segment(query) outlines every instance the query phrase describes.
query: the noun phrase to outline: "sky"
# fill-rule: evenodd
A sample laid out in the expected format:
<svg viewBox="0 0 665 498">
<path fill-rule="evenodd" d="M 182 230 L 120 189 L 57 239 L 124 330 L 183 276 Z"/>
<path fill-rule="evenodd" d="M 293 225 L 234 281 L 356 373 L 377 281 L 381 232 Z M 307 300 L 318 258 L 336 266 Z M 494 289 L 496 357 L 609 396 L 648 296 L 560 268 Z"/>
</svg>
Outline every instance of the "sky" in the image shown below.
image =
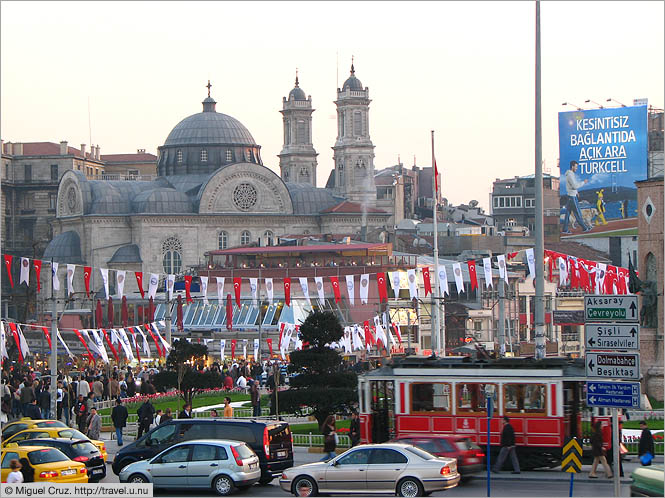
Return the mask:
<svg viewBox="0 0 665 498">
<path fill-rule="evenodd" d="M 278 173 L 278 157 L 283 144 L 282 99 L 293 87 L 297 67 L 301 87 L 313 100 L 313 143 L 318 155 L 318 186 L 324 186 L 333 165 L 331 148 L 336 140 L 336 91 L 348 76 L 352 55 L 357 76 L 368 89 L 371 100 L 369 123 L 377 170 L 396 164 L 431 166 L 431 129 L 435 132 L 435 154 L 442 177 L 442 193 L 453 205 L 475 199 L 487 209 L 493 180 L 534 173 L 535 158 L 535 2 L 25 2 L 3 1 L 0 5 L 0 94 L 1 100 L 0 131 L 3 140 L 12 142 L 67 141 L 74 147 L 91 143 L 99 145 L 102 154 L 127 153 L 143 148 L 155 154 L 177 122 L 199 111 L 210 79 L 218 111 L 233 116 L 247 127 L 261 148 L 263 164 Z M 611 98 L 629 106 L 635 98 L 648 98 L 651 105 L 663 109 L 664 77 L 664 2 L 541 2 L 543 170 L 558 175 L 558 112 L 574 108 L 561 105 L 566 101 L 587 109 Z"/>
</svg>

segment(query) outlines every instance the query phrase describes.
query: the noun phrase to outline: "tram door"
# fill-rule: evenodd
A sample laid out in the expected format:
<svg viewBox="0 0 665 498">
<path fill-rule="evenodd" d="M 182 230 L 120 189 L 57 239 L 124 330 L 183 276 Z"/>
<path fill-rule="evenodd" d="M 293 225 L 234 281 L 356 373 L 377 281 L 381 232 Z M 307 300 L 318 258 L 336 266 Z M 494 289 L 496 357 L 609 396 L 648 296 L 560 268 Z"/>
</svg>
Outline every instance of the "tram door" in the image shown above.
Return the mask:
<svg viewBox="0 0 665 498">
<path fill-rule="evenodd" d="M 563 403 L 565 435 L 566 438 L 573 437 L 582 438 L 582 432 L 582 383 L 571 381 L 563 383 L 563 394 L 564 398 Z"/>
<path fill-rule="evenodd" d="M 380 443 L 388 441 L 395 435 L 394 420 L 394 381 L 390 380 L 378 380 L 376 381 L 370 381 L 370 402 L 372 442 L 376 443 Z"/>
</svg>

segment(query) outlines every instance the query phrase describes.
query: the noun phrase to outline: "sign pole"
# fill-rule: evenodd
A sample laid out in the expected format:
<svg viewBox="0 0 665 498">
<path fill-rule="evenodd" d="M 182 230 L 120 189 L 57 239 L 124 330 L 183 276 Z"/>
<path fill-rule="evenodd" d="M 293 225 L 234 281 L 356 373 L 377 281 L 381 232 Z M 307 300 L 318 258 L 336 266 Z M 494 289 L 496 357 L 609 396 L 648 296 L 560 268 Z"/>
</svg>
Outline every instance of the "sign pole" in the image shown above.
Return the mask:
<svg viewBox="0 0 665 498">
<path fill-rule="evenodd" d="M 490 484 L 491 480 L 490 449 L 490 423 L 493 412 L 493 396 L 491 395 L 486 397 L 487 415 L 487 444 L 486 448 L 487 486 L 487 497 L 490 497 L 491 488 Z"/>
<path fill-rule="evenodd" d="M 618 408 L 614 407 L 612 409 L 612 425 L 613 439 L 612 443 L 613 451 L 613 468 L 614 494 L 615 498 L 621 496 L 620 491 L 620 457 L 621 459 L 620 450 L 619 423 L 618 418 Z"/>
<path fill-rule="evenodd" d="M 571 473 L 570 476 L 570 482 L 569 497 L 573 497 L 573 489 L 574 477 L 575 473 Z"/>
</svg>

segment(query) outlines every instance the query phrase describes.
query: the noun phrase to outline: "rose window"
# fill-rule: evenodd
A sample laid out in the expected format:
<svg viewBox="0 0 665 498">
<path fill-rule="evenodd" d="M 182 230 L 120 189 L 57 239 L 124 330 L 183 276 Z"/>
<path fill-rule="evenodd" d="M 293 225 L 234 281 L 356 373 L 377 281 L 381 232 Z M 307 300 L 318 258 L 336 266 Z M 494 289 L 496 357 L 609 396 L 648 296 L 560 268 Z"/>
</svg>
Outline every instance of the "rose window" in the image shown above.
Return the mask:
<svg viewBox="0 0 665 498">
<path fill-rule="evenodd" d="M 247 211 L 254 207 L 257 201 L 257 192 L 254 186 L 247 183 L 243 183 L 237 186 L 236 186 L 233 192 L 233 202 L 240 210 Z"/>
</svg>

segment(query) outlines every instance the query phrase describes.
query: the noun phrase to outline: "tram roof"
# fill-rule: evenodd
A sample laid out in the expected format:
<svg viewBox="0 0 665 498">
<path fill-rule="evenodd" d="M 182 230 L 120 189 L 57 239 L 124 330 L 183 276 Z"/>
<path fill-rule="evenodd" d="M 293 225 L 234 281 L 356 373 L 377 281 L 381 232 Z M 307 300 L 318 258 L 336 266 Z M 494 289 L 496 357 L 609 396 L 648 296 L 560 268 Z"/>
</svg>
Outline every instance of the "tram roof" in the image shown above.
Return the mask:
<svg viewBox="0 0 665 498">
<path fill-rule="evenodd" d="M 385 366 L 368 372 L 363 375 L 369 377 L 382 376 L 389 376 L 399 374 L 396 370 L 407 369 L 411 372 L 415 369 L 425 369 L 430 370 L 434 369 L 477 370 L 558 370 L 562 371 L 564 377 L 582 377 L 586 376 L 583 359 L 572 359 L 564 357 L 549 357 L 538 360 L 532 357 L 519 357 L 492 359 L 474 359 L 466 356 L 446 357 L 440 357 L 432 356 L 428 357 L 408 356 L 407 357 L 393 358 Z"/>
</svg>

